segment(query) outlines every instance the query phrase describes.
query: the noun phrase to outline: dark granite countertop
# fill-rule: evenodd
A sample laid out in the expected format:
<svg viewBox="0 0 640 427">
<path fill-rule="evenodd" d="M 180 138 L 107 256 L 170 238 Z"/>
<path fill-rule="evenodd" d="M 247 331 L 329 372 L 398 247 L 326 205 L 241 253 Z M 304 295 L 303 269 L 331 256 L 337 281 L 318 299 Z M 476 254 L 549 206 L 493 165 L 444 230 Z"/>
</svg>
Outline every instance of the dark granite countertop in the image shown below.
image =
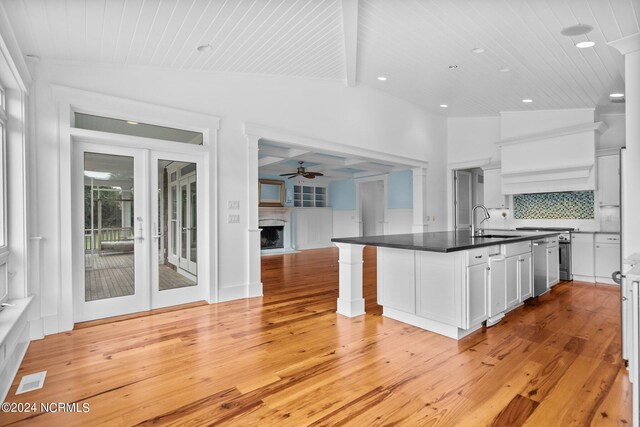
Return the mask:
<svg viewBox="0 0 640 427">
<path fill-rule="evenodd" d="M 535 240 L 543 238 L 557 236 L 559 232 L 536 232 L 493 230 L 485 230 L 486 235 L 498 235 L 503 237 L 472 237 L 470 231 L 449 231 L 403 234 L 357 237 L 333 238 L 331 242 L 358 244 L 363 245 L 426 251 L 446 253 L 496 245 L 513 243 L 530 240 Z"/>
</svg>

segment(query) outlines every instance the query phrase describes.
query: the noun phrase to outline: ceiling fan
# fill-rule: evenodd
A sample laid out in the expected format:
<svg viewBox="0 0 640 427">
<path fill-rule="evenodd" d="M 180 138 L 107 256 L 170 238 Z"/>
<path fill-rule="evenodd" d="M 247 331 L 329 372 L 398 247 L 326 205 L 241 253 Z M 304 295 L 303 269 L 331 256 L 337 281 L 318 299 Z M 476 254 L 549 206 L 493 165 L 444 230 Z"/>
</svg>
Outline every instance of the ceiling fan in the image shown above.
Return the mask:
<svg viewBox="0 0 640 427">
<path fill-rule="evenodd" d="M 323 174 L 319 172 L 307 172 L 305 167 L 303 165 L 304 161 L 298 161 L 299 165 L 296 172 L 292 173 L 282 174 L 279 176 L 289 176 L 289 178 L 287 179 L 291 179 L 297 176 L 301 176 L 305 178 L 312 179 L 313 179 L 318 176 L 323 176 Z"/>
</svg>

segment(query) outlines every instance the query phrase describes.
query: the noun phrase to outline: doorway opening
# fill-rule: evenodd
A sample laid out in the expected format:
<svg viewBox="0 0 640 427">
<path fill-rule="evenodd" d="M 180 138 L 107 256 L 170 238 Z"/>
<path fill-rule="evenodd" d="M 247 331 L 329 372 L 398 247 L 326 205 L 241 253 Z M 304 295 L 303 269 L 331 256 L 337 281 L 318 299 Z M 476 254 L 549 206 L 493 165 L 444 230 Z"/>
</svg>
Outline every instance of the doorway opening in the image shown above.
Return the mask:
<svg viewBox="0 0 640 427">
<path fill-rule="evenodd" d="M 82 283 L 75 287 L 75 321 L 81 322 L 192 302 L 205 299 L 204 287 L 198 279 L 198 242 L 204 238 L 198 228 L 199 202 L 203 196 L 198 184 L 202 171 L 202 159 L 195 155 L 180 155 L 145 149 L 136 149 L 89 143 L 78 143 L 76 147 L 78 161 L 76 207 L 81 211 L 84 231 L 82 238 L 84 273 Z"/>
<path fill-rule="evenodd" d="M 373 236 L 385 234 L 385 207 L 386 203 L 385 190 L 385 180 L 381 179 L 375 179 L 358 183 L 358 198 L 359 202 L 357 208 L 359 212 L 360 224 L 360 236 Z"/>
<path fill-rule="evenodd" d="M 453 170 L 454 190 L 453 210 L 454 214 L 454 226 L 456 230 L 463 229 L 470 229 L 472 222 L 472 210 L 475 205 L 484 204 L 484 171 L 480 168 L 471 168 L 467 169 Z M 479 216 L 476 219 L 476 225 L 483 219 Z M 476 215 L 481 215 L 481 212 L 476 212 Z"/>
</svg>

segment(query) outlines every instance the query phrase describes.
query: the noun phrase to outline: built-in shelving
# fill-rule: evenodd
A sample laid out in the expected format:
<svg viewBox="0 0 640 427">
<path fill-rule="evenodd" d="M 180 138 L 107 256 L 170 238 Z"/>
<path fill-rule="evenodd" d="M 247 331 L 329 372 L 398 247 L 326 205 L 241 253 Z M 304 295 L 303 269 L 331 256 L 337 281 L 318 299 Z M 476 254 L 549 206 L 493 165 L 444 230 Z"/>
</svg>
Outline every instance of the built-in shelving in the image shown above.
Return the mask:
<svg viewBox="0 0 640 427">
<path fill-rule="evenodd" d="M 326 196 L 327 196 L 326 187 L 312 186 L 294 185 L 294 207 L 326 207 L 327 203 Z"/>
</svg>

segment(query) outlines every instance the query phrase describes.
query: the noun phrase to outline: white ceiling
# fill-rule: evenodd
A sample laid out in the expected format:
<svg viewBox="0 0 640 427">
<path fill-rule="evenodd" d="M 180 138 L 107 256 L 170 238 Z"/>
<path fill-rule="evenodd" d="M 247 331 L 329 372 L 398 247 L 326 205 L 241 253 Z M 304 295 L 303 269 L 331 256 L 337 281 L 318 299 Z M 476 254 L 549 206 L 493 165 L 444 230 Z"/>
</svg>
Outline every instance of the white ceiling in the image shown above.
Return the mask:
<svg viewBox="0 0 640 427">
<path fill-rule="evenodd" d="M 356 65 L 356 84 L 373 87 L 439 112 L 456 116 L 491 115 L 508 110 L 579 108 L 600 106 L 611 109 L 606 95 L 613 90 L 623 90 L 621 56 L 605 43 L 639 32 L 640 0 L 359 0 L 357 9 L 348 7 L 357 0 L 70 0 L 64 1 L 24 0 L 1 0 L 23 52 L 45 58 L 218 71 L 318 78 L 346 82 L 348 68 Z M 587 36 L 597 44 L 594 48 L 579 50 L 573 45 L 585 36 L 571 38 L 560 35 L 561 28 L 578 23 L 593 25 L 594 30 Z M 197 52 L 196 46 L 209 43 L 213 48 L 208 52 Z M 475 46 L 485 48 L 484 54 L 470 53 Z M 535 102 L 525 105 L 520 101 L 531 97 Z M 503 74 L 497 70 L 507 66 L 511 71 Z M 449 104 L 448 110 L 440 109 L 439 104 Z M 389 78 L 383 82 L 376 80 L 381 75 Z M 447 67 L 454 64 L 459 68 L 451 70 Z"/>
<path fill-rule="evenodd" d="M 307 171 L 324 173 L 324 178 L 331 180 L 355 178 L 377 174 L 409 169 L 413 166 L 387 161 L 381 161 L 365 157 L 359 157 L 349 156 L 335 152 L 320 151 L 303 148 L 296 148 L 279 142 L 260 140 L 259 145 L 259 169 L 261 173 L 277 175 L 295 172 L 299 161 L 303 161 Z"/>
</svg>

